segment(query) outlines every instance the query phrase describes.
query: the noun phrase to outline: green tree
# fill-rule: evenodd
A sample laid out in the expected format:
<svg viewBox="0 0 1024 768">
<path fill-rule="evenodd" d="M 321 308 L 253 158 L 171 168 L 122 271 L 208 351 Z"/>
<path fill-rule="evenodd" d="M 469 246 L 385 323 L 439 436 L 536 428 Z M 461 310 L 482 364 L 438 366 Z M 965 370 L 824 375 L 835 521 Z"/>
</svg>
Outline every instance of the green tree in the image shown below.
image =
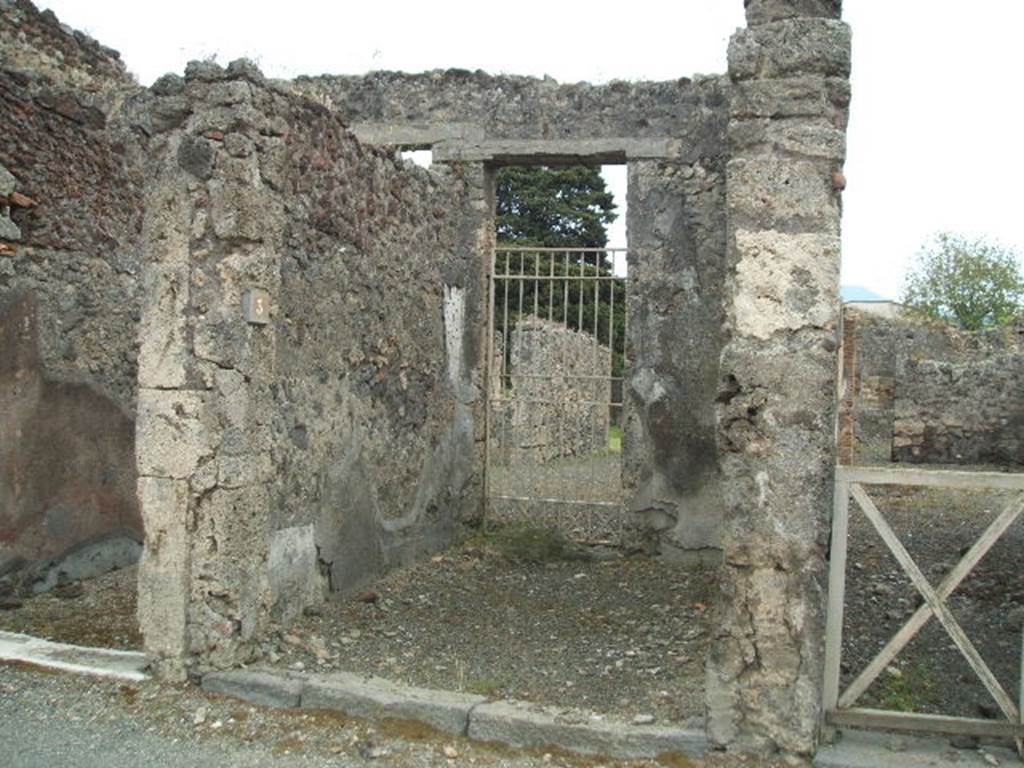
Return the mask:
<svg viewBox="0 0 1024 768">
<path fill-rule="evenodd" d="M 920 252 L 905 277 L 901 300 L 915 314 L 953 323 L 967 331 L 1008 323 L 1021 312 L 1024 301 L 1024 278 L 1019 257 L 1013 250 L 982 238 L 972 239 L 956 233 L 940 233 Z"/>
<path fill-rule="evenodd" d="M 613 195 L 607 189 L 598 166 L 532 166 L 501 168 L 496 176 L 496 233 L 499 246 L 507 246 L 567 249 L 557 253 L 532 251 L 498 252 L 495 265 L 495 275 L 537 275 L 548 280 L 510 281 L 512 294 L 496 296 L 495 326 L 499 335 L 503 332 L 506 313 L 511 330 L 518 321 L 520 304 L 523 316 L 550 317 L 576 330 L 595 335 L 601 344 L 613 346 L 613 370 L 620 376 L 624 366 L 625 336 L 625 281 L 559 280 L 564 277 L 612 276 L 613 266 L 605 254 L 571 252 L 575 248 L 605 248 L 608 241 L 606 227 L 617 218 Z"/>
<path fill-rule="evenodd" d="M 496 226 L 498 239 L 501 244 L 555 247 L 605 247 L 607 243 L 606 226 L 616 219 L 613 195 L 607 190 L 599 167 L 583 166 L 539 167 L 506 167 L 497 172 Z"/>
</svg>

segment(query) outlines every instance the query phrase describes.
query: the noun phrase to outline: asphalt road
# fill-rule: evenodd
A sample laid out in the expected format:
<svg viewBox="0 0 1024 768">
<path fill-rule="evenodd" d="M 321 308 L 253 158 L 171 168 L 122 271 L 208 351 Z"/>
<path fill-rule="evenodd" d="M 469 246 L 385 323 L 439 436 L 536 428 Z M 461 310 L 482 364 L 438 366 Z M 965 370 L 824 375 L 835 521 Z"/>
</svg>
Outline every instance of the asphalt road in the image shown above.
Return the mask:
<svg viewBox="0 0 1024 768">
<path fill-rule="evenodd" d="M 412 743 L 382 735 L 366 724 L 310 717 L 244 705 L 228 699 L 208 696 L 194 686 L 134 685 L 0 664 L 0 768 L 138 768 L 142 767 L 207 768 L 251 768 L 255 766 L 310 768 L 379 765 L 426 767 L 448 765 L 443 744 L 426 741 Z M 476 764 L 495 765 L 505 762 L 484 760 Z"/>
<path fill-rule="evenodd" d="M 225 768 L 261 766 L 356 766 L 364 763 L 342 758 L 320 758 L 308 756 L 276 755 L 265 745 L 257 743 L 245 744 L 199 740 L 166 733 L 138 718 L 112 718 L 105 691 L 82 680 L 55 680 L 54 676 L 39 672 L 0 668 L 0 766 L 7 768 L 55 768 L 66 766 L 77 768 L 138 768 L 142 766 L 173 766 L 183 768 Z"/>
</svg>

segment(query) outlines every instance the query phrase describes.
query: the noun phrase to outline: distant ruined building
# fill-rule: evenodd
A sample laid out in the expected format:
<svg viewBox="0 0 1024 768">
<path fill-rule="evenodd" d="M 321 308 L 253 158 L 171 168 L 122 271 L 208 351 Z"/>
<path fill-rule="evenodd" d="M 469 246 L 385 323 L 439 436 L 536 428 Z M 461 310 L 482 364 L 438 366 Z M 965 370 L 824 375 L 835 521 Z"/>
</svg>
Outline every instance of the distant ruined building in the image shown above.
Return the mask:
<svg viewBox="0 0 1024 768">
<path fill-rule="evenodd" d="M 926 464 L 1024 466 L 1024 392 L 1019 384 L 1024 373 L 1024 320 L 1009 326 L 973 332 L 961 331 L 945 324 L 901 317 L 878 316 L 847 305 L 844 312 L 843 359 L 839 437 L 842 463 L 889 461 Z"/>
</svg>

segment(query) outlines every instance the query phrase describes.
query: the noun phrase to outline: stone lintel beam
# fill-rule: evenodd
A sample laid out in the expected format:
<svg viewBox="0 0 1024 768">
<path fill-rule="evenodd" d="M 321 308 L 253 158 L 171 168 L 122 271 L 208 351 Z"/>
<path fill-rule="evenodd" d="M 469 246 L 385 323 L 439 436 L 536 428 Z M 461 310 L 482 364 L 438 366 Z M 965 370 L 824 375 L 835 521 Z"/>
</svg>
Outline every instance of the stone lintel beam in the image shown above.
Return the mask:
<svg viewBox="0 0 1024 768">
<path fill-rule="evenodd" d="M 583 162 L 590 163 L 623 163 L 629 160 L 658 159 L 679 159 L 682 154 L 682 144 L 679 140 L 667 138 L 638 139 L 634 138 L 603 138 L 595 139 L 510 140 L 500 139 L 470 143 L 452 141 L 444 142 L 434 147 L 434 162 L 481 162 L 523 165 L 537 164 L 552 165 L 569 165 Z"/>
<path fill-rule="evenodd" d="M 483 128 L 477 124 L 464 122 L 407 124 L 373 123 L 353 123 L 349 128 L 359 141 L 372 146 L 393 147 L 403 149 L 427 149 L 442 142 L 461 142 L 474 143 L 483 141 L 485 137 Z"/>
</svg>

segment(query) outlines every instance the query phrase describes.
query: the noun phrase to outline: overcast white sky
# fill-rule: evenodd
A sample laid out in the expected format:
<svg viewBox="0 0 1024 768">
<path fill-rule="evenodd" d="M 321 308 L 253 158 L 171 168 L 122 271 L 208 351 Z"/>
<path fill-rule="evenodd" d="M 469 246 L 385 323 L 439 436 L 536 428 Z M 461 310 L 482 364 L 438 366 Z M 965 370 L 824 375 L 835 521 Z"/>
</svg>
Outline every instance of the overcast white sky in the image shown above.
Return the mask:
<svg viewBox="0 0 1024 768">
<path fill-rule="evenodd" d="M 146 85 L 165 72 L 182 72 L 188 59 L 215 57 L 222 63 L 244 56 L 257 61 L 267 75 L 278 77 L 324 73 L 359 74 L 374 69 L 420 70 L 449 67 L 553 77 L 559 80 L 668 79 L 699 73 L 725 72 L 727 38 L 743 23 L 742 0 L 636 0 L 626 3 L 522 0 L 509 4 L 440 0 L 427 4 L 384 0 L 368 3 L 292 0 L 284 4 L 233 0 L 165 0 L 48 0 L 39 4 L 121 53 L 128 67 Z M 945 229 L 988 236 L 1024 253 L 1024 161 L 1020 145 L 1024 120 L 1020 81 L 1020 31 L 1024 26 L 1024 2 L 1003 0 L 845 0 L 845 19 L 854 26 L 854 93 L 849 138 L 844 224 L 843 285 L 861 285 L 895 298 L 907 262 L 931 234 Z M 621 188 L 624 173 L 611 181 Z"/>
</svg>

